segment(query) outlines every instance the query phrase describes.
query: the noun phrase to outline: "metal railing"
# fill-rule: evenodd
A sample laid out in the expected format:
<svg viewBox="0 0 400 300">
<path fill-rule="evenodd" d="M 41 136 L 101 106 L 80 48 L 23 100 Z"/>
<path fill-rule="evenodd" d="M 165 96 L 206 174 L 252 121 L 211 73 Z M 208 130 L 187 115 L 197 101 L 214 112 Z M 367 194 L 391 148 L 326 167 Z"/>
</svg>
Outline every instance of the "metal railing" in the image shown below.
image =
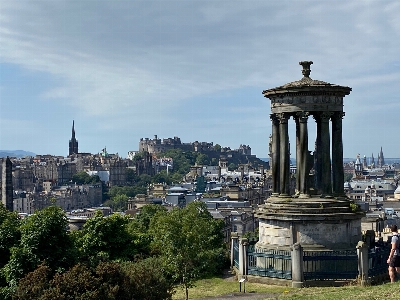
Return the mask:
<svg viewBox="0 0 400 300">
<path fill-rule="evenodd" d="M 275 250 L 265 250 L 257 249 L 252 251 L 248 251 L 247 256 L 248 266 L 247 270 L 249 275 L 285 279 L 292 279 L 291 266 L 291 251 Z"/>
<path fill-rule="evenodd" d="M 358 260 L 357 249 L 352 250 L 334 251 L 303 251 L 303 273 L 305 281 L 318 280 L 352 280 L 357 278 L 359 274 L 358 269 Z M 285 279 L 292 280 L 292 251 L 260 249 L 256 249 L 252 244 L 247 249 L 247 275 Z M 368 250 L 368 261 L 369 265 L 368 276 L 370 278 L 387 274 L 388 272 L 388 265 L 386 261 L 390 251 L 391 245 L 386 244 Z M 234 256 L 233 254 L 235 267 L 239 269 L 239 242 L 237 241 L 233 245 Z"/>
<path fill-rule="evenodd" d="M 372 277 L 380 275 L 388 274 L 388 268 L 387 259 L 389 255 L 391 248 L 391 244 L 390 244 L 379 247 L 378 247 L 370 249 L 368 253 L 368 266 L 369 264 L 368 273 L 368 277 Z"/>
<path fill-rule="evenodd" d="M 338 251 L 304 251 L 303 256 L 303 268 L 304 280 L 341 280 L 356 279 L 358 274 L 358 258 L 356 249 L 352 250 Z"/>
</svg>

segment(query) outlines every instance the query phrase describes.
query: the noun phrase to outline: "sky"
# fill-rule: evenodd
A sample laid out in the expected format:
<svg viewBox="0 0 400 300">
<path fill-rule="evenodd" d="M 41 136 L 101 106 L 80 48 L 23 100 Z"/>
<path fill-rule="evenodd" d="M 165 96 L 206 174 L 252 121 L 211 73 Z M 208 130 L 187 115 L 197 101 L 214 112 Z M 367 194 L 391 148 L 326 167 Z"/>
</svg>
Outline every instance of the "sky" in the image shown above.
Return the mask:
<svg viewBox="0 0 400 300">
<path fill-rule="evenodd" d="M 192 0 L 98 1 L 90 0 L 50 1 L 32 0 L 26 1 L 0 0 L 0 150 L 20 149 L 40 154 L 67 155 L 73 119 L 80 152 L 98 153 L 106 146 L 108 152 L 126 157 L 128 151 L 137 151 L 140 138 L 167 138 L 177 136 L 184 142 L 213 142 L 235 150 L 242 144 L 249 145 L 258 157 L 268 157 L 268 143 L 271 132 L 270 101 L 261 92 L 302 78 L 300 61 L 312 60 L 311 78 L 353 88 L 351 94 L 344 98 L 343 140 L 345 157 L 354 157 L 358 154 L 377 157 L 382 146 L 385 157 L 400 157 L 399 121 L 400 103 L 400 1 L 337 0 L 317 1 L 279 1 Z M 314 150 L 315 122 L 309 121 L 309 150 Z M 294 143 L 294 121 L 290 120 L 289 127 L 292 148 Z"/>
</svg>

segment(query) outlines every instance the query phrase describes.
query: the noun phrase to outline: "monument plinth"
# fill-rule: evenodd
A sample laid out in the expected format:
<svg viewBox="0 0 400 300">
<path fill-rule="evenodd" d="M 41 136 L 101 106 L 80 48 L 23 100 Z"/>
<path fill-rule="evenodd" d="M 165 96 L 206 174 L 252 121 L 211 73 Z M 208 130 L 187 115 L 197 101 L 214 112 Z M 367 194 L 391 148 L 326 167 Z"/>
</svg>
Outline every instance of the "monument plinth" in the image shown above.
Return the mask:
<svg viewBox="0 0 400 300">
<path fill-rule="evenodd" d="M 343 98 L 351 93 L 351 88 L 310 79 L 312 61 L 304 61 L 299 63 L 303 68 L 302 72 L 303 78 L 276 88 L 263 91 L 263 95 L 271 101 L 272 134 L 270 144 L 270 162 L 272 173 L 272 185 L 273 195 L 266 200 L 265 204 L 260 206 L 256 214 L 259 219 L 259 241 L 255 247 L 259 248 L 288 248 L 295 243 L 299 243 L 305 248 L 316 249 L 353 249 L 361 237 L 361 219 L 363 215 L 351 201 L 346 198 L 344 191 L 343 146 L 342 138 Z M 294 119 L 296 127 L 296 195 L 290 195 L 290 156 L 288 126 L 290 118 Z M 308 122 L 310 116 L 315 120 L 317 134 L 314 152 L 308 151 Z M 330 122 L 332 130 L 332 136 L 330 132 Z"/>
</svg>

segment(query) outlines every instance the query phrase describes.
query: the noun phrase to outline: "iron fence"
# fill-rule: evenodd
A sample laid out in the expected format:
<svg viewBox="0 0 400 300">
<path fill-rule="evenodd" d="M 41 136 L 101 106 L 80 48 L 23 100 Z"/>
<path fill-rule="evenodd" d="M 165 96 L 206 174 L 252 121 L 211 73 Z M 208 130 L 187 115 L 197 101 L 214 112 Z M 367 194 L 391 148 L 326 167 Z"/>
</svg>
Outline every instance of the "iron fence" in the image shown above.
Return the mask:
<svg viewBox="0 0 400 300">
<path fill-rule="evenodd" d="M 370 277 L 378 276 L 379 275 L 388 274 L 388 268 L 387 259 L 389 255 L 391 248 L 391 244 L 390 244 L 383 246 L 370 249 L 368 253 L 368 262 L 369 266 L 368 275 Z"/>
<path fill-rule="evenodd" d="M 358 274 L 358 258 L 356 249 L 352 250 L 338 251 L 304 251 L 303 256 L 303 268 L 304 280 L 341 280 L 356 279 Z"/>
<path fill-rule="evenodd" d="M 248 251 L 247 256 L 248 267 L 247 270 L 249 275 L 285 279 L 292 279 L 291 266 L 291 251 L 275 250 L 271 250 L 251 249 L 254 251 Z"/>
</svg>

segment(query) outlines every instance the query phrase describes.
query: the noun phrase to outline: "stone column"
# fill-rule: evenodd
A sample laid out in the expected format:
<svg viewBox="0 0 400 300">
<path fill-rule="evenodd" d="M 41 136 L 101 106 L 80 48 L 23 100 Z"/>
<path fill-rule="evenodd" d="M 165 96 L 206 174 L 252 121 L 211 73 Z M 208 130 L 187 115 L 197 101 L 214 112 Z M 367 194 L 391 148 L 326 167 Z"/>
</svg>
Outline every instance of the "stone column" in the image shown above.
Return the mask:
<svg viewBox="0 0 400 300">
<path fill-rule="evenodd" d="M 321 126 L 321 162 L 320 160 L 321 168 L 321 191 L 323 196 L 332 195 L 331 172 L 330 149 L 330 141 L 329 122 L 331 115 L 332 117 L 332 112 L 323 112 L 320 114 Z"/>
<path fill-rule="evenodd" d="M 343 152 L 342 129 L 342 119 L 346 113 L 343 112 L 335 112 L 332 118 L 332 166 L 333 196 L 344 196 L 344 180 L 343 157 Z"/>
<path fill-rule="evenodd" d="M 278 119 L 276 114 L 271 114 L 270 117 L 272 121 L 272 135 L 271 156 L 271 160 L 272 182 L 272 194 L 276 196 L 279 195 L 280 189 L 280 146 L 279 123 L 279 119 Z"/>
<path fill-rule="evenodd" d="M 300 180 L 299 171 L 301 170 L 302 166 L 301 152 L 300 145 L 300 134 L 299 115 L 300 113 L 296 113 L 296 114 L 294 117 L 296 128 L 296 194 L 299 194 L 300 192 Z"/>
<path fill-rule="evenodd" d="M 309 197 L 308 184 L 308 161 L 309 157 L 308 146 L 308 131 L 307 124 L 309 113 L 307 112 L 298 112 L 297 115 L 299 123 L 299 141 L 298 150 L 299 154 L 300 166 L 297 170 L 297 176 L 299 179 L 299 191 L 301 197 Z"/>
<path fill-rule="evenodd" d="M 303 287 L 304 278 L 303 273 L 303 250 L 300 244 L 301 243 L 296 243 L 291 247 L 292 253 L 291 252 L 292 264 L 292 287 L 296 288 L 300 288 Z"/>
<path fill-rule="evenodd" d="M 369 268 L 368 251 L 368 245 L 364 242 L 363 241 L 359 241 L 356 247 L 357 251 L 358 261 L 358 269 L 360 282 L 362 286 L 364 286 L 368 284 L 368 272 Z"/>
<path fill-rule="evenodd" d="M 247 270 L 247 253 L 246 249 L 247 243 L 248 242 L 247 238 L 240 238 L 239 241 L 239 274 L 243 276 L 248 275 L 246 274 Z"/>
<path fill-rule="evenodd" d="M 321 141 L 321 120 L 318 114 L 313 115 L 313 116 L 316 122 L 316 139 L 315 143 L 314 162 L 314 168 L 315 172 L 314 179 L 315 190 L 320 194 L 322 193 L 321 184 L 322 178 L 321 173 L 322 175 L 321 164 L 321 148 L 322 150 Z"/>
<path fill-rule="evenodd" d="M 279 123 L 280 145 L 280 197 L 288 197 L 290 193 L 290 189 L 289 182 L 290 176 L 289 172 L 290 170 L 289 151 L 289 142 L 288 127 L 288 123 L 289 115 L 286 113 L 279 113 Z"/>
</svg>

